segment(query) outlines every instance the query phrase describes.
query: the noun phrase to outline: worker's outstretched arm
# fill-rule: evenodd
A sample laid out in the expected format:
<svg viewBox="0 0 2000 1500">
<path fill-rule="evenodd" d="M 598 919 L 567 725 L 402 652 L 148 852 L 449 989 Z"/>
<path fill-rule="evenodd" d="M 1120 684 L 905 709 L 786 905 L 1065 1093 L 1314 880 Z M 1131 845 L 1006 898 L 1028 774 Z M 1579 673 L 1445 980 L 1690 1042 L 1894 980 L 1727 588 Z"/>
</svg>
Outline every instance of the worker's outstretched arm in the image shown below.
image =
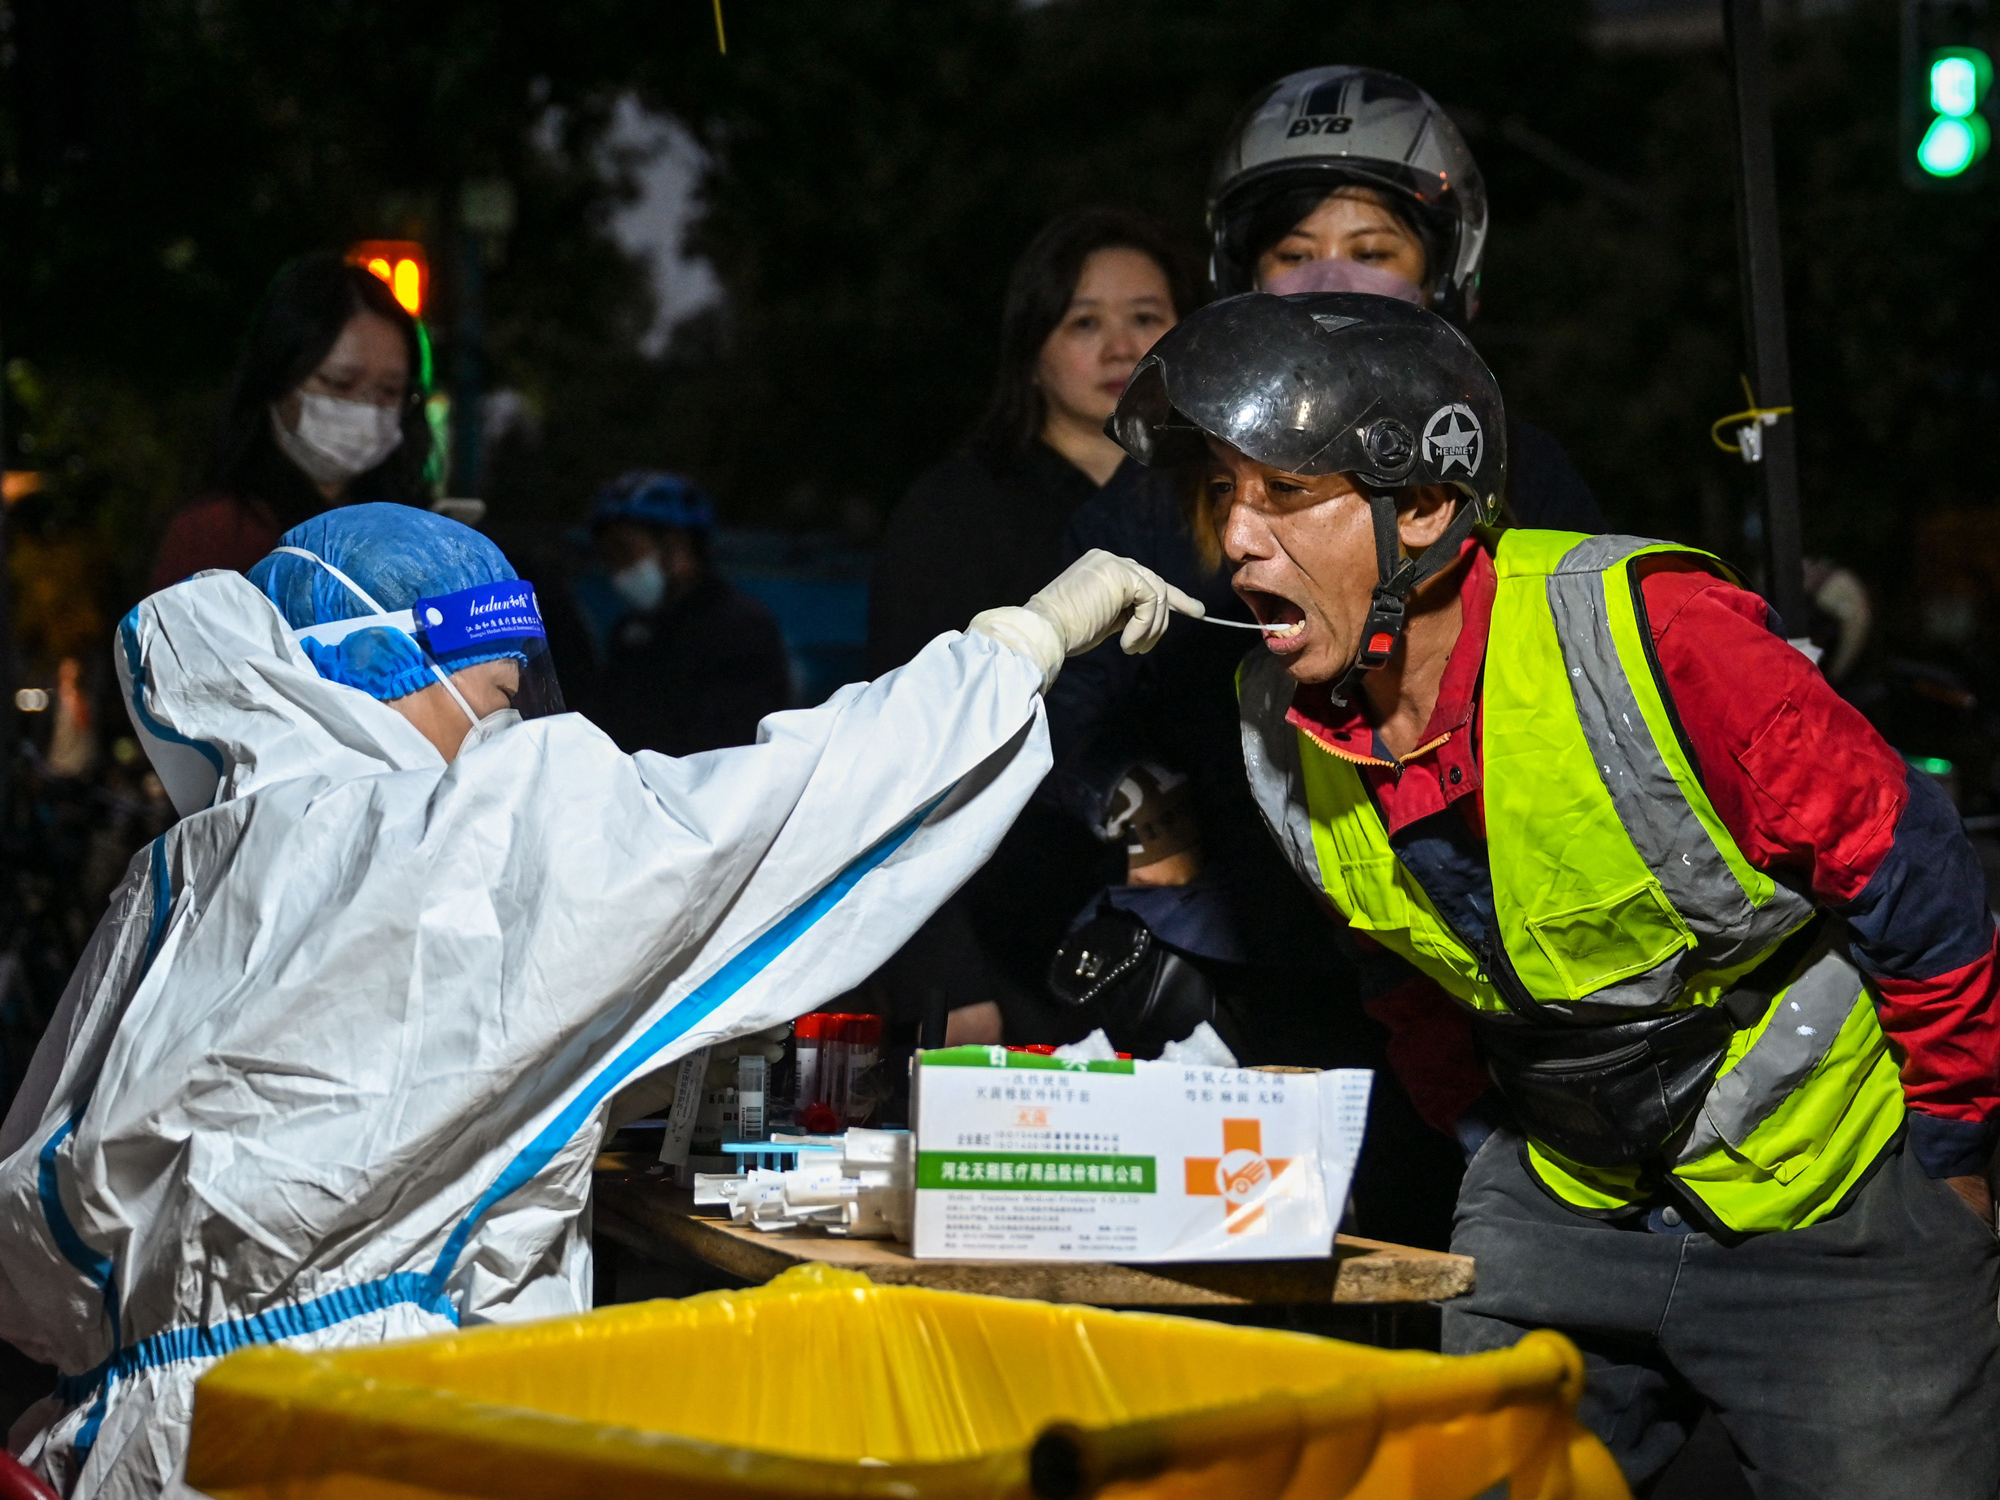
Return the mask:
<svg viewBox="0 0 2000 1500">
<path fill-rule="evenodd" d="M 649 1011 L 663 1001 L 681 1010 L 669 1056 L 703 1040 L 783 1021 L 860 983 L 987 858 L 1049 766 L 1039 693 L 1065 660 L 1120 632 L 1126 650 L 1150 650 L 1176 611 L 1199 613 L 1200 606 L 1135 564 L 1099 551 L 1079 560 L 1021 607 L 984 611 L 963 634 L 941 636 L 909 663 L 873 683 L 849 686 L 819 708 L 771 716 L 754 745 L 683 758 L 617 756 L 581 725 L 532 726 L 508 754 L 521 765 L 461 773 L 468 785 L 495 786 L 511 817 L 533 821 L 517 858 L 570 867 L 578 849 L 601 852 L 551 896 L 593 933 L 565 963 L 573 975 L 602 970 L 588 991 L 625 1006 L 622 986 L 635 986 Z M 513 796 L 524 785 L 555 792 L 546 800 Z M 569 756 L 595 763 L 570 772 L 553 763 Z"/>
</svg>

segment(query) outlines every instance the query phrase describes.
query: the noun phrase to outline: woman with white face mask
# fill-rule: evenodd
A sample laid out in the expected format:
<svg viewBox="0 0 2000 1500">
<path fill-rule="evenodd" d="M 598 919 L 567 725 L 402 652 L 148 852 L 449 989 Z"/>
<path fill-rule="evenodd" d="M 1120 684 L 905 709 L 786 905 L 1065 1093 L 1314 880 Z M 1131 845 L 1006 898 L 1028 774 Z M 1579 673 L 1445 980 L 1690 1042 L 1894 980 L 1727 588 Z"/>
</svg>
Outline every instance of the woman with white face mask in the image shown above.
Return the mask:
<svg viewBox="0 0 2000 1500">
<path fill-rule="evenodd" d="M 156 555 L 151 581 L 155 590 L 212 567 L 245 571 L 269 551 L 283 531 L 330 506 L 365 500 L 424 504 L 423 473 L 432 448 L 423 405 L 427 358 L 417 324 L 378 278 L 329 251 L 298 259 L 280 272 L 257 311 L 218 432 L 206 493 L 173 517 Z"/>
</svg>

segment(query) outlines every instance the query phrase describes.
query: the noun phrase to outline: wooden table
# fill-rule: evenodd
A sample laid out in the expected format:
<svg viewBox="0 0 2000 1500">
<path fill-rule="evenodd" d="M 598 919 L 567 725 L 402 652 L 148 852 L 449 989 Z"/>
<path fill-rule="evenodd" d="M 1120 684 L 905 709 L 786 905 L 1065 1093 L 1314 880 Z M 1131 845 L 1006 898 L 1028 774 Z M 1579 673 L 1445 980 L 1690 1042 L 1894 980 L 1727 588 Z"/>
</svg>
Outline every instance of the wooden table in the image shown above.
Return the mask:
<svg viewBox="0 0 2000 1500">
<path fill-rule="evenodd" d="M 1445 1300 L 1467 1294 L 1474 1286 L 1473 1261 L 1465 1257 L 1340 1235 L 1331 1258 L 1308 1260 L 1150 1264 L 915 1259 L 905 1245 L 883 1240 L 850 1240 L 808 1231 L 765 1231 L 694 1213 L 691 1191 L 670 1186 L 619 1160 L 601 1158 L 594 1203 L 594 1232 L 627 1250 L 655 1258 L 666 1248 L 747 1282 L 760 1283 L 793 1266 L 815 1261 L 861 1271 L 879 1283 L 1113 1307 L 1148 1307 L 1186 1310 L 1305 1304 L 1389 1307 Z"/>
</svg>

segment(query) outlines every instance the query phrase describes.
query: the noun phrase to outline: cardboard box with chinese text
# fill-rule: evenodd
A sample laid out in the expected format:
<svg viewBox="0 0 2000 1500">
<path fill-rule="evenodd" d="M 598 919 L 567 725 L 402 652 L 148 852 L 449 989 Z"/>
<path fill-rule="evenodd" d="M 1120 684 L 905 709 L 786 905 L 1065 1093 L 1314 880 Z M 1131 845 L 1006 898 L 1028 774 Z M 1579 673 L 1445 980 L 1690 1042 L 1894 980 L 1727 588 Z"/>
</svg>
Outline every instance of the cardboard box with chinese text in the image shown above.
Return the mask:
<svg viewBox="0 0 2000 1500">
<path fill-rule="evenodd" d="M 1155 1261 L 1305 1258 L 1329 1254 L 1365 1126 L 1370 1075 L 1367 1071 L 1286 1072 L 1145 1061 L 1071 1062 L 988 1047 L 961 1047 L 920 1054 L 915 1087 L 916 1183 L 914 1254 L 928 1258 Z"/>
</svg>

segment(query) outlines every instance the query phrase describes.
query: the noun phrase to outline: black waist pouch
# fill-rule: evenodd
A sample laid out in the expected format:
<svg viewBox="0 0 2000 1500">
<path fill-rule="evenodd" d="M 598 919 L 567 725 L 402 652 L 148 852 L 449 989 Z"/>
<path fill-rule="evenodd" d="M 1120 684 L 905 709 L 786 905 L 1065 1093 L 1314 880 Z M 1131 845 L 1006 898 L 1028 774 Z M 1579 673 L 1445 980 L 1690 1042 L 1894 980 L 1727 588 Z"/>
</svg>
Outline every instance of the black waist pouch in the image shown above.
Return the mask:
<svg viewBox="0 0 2000 1500">
<path fill-rule="evenodd" d="M 1658 1158 L 1669 1141 L 1694 1120 L 1738 1026 L 1732 1009 L 1720 1005 L 1602 1026 L 1566 1027 L 1524 1024 L 1486 1016 L 1474 1017 L 1474 1035 L 1494 1082 L 1525 1130 L 1566 1158 L 1584 1165 L 1607 1168 L 1628 1167 Z"/>
<path fill-rule="evenodd" d="M 1495 1084 L 1526 1132 L 1573 1162 L 1600 1168 L 1630 1167 L 1656 1160 L 1697 1114 L 1737 1030 L 1751 1026 L 1765 1014 L 1773 997 L 1824 952 L 1833 937 L 1832 925 L 1817 918 L 1794 933 L 1718 1005 L 1602 1025 L 1578 1025 L 1487 1015 L 1473 1017 L 1473 1035 Z"/>
</svg>

